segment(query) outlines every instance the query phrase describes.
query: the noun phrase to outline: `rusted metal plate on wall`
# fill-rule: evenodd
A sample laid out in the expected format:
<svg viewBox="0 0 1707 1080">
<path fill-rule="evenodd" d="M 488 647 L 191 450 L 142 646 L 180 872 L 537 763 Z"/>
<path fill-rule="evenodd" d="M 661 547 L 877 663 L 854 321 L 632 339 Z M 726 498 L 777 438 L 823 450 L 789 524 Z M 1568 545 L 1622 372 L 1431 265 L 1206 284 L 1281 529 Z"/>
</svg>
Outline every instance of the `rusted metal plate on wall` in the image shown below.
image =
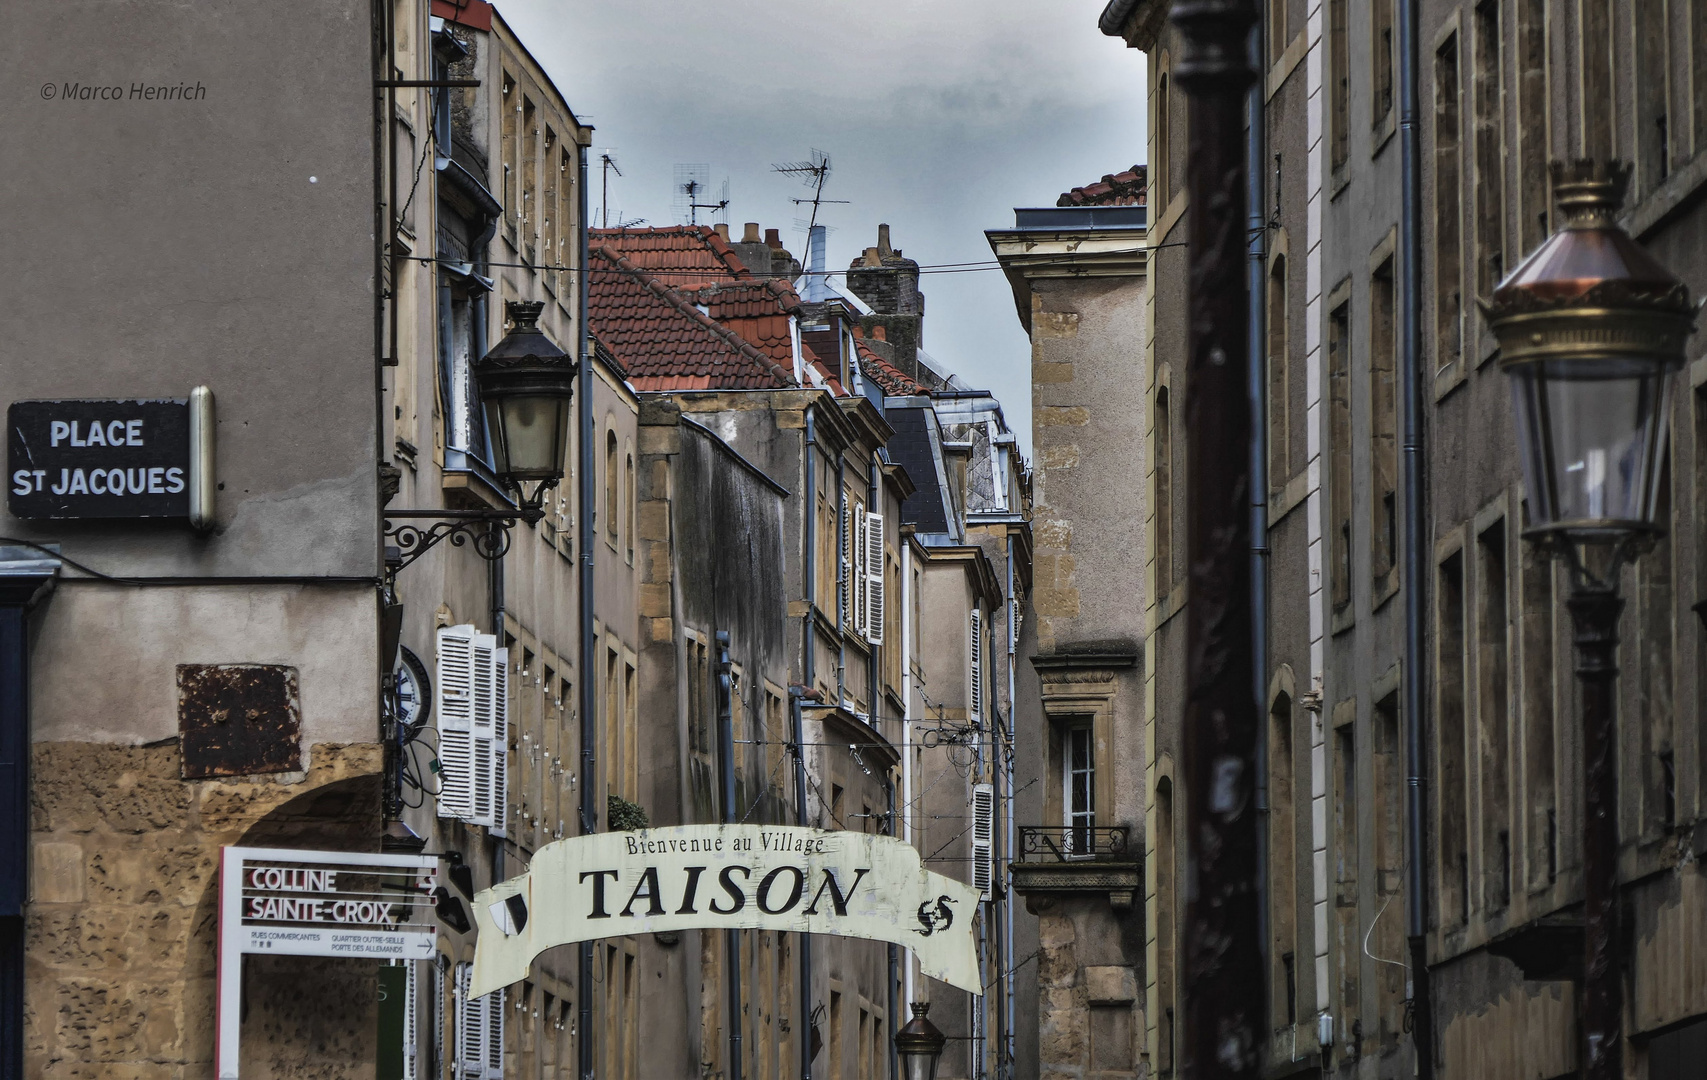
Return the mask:
<svg viewBox="0 0 1707 1080">
<path fill-rule="evenodd" d="M 182 765 L 182 777 L 188 779 L 293 771 L 302 769 L 300 742 L 301 721 L 296 668 L 287 666 L 251 664 L 198 665 L 184 664 L 177 667 Z"/>
</svg>

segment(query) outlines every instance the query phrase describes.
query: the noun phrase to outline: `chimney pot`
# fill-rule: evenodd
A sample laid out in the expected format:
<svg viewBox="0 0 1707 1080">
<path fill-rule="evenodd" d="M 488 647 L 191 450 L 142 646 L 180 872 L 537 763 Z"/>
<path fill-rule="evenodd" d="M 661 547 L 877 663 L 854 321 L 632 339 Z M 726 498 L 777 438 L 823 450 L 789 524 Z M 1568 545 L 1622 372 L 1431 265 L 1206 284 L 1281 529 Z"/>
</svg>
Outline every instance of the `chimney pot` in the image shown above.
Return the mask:
<svg viewBox="0 0 1707 1080">
<path fill-rule="evenodd" d="M 779 230 L 774 228 L 765 229 L 765 243 L 774 250 L 782 250 L 782 245 Z"/>
<path fill-rule="evenodd" d="M 887 256 L 894 254 L 891 247 L 889 224 L 881 223 L 878 230 L 878 250 L 880 255 Z"/>
<path fill-rule="evenodd" d="M 864 251 L 864 265 L 870 267 L 877 267 L 881 265 L 881 260 L 879 254 L 879 249 L 875 247 L 867 247 Z"/>
<path fill-rule="evenodd" d="M 727 242 L 729 238 L 729 227 L 727 223 L 718 223 L 714 225 L 715 231 L 723 240 Z"/>
<path fill-rule="evenodd" d="M 872 328 L 873 332 L 873 337 L 877 340 L 882 341 L 886 341 L 886 328 L 881 324 L 877 324 Z"/>
<path fill-rule="evenodd" d="M 756 222 L 746 222 L 744 228 L 743 243 L 760 243 L 760 225 Z"/>
</svg>

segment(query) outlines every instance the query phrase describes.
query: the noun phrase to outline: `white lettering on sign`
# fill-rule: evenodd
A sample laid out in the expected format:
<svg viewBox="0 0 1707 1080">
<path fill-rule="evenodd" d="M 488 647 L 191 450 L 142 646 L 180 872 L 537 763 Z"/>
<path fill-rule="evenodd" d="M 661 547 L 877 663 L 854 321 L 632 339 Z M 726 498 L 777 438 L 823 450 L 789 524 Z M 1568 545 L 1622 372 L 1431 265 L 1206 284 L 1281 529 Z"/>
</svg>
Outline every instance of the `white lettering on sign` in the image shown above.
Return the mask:
<svg viewBox="0 0 1707 1080">
<path fill-rule="evenodd" d="M 116 468 L 76 469 L 61 468 L 58 480 L 49 486 L 46 470 L 16 470 L 12 476 L 14 494 L 25 495 L 48 491 L 55 495 L 79 494 L 120 496 L 146 494 L 176 494 L 185 490 L 185 470 L 177 467 Z"/>
<path fill-rule="evenodd" d="M 248 883 L 252 888 L 279 891 L 327 892 L 336 890 L 336 871 L 325 869 L 317 870 L 302 868 L 256 867 L 251 869 Z"/>
<path fill-rule="evenodd" d="M 132 446 L 144 446 L 143 419 L 128 420 L 90 421 L 87 430 L 80 433 L 79 426 L 81 421 L 50 420 L 49 432 L 51 446 L 58 447 L 64 442 L 74 448 Z"/>
</svg>

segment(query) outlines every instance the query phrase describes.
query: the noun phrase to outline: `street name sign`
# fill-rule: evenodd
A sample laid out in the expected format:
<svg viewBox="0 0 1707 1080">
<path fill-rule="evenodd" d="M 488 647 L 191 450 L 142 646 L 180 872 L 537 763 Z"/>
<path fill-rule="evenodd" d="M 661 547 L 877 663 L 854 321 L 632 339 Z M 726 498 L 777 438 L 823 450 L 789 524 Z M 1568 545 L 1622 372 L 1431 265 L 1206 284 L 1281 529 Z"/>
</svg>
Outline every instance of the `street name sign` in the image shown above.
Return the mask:
<svg viewBox="0 0 1707 1080">
<path fill-rule="evenodd" d="M 536 852 L 526 872 L 481 892 L 473 903 L 479 928 L 470 994 L 477 997 L 526 978 L 534 957 L 553 947 L 610 936 L 694 929 L 754 929 L 821 934 L 889 942 L 912 949 L 923 973 L 975 994 L 982 994 L 974 925 L 981 894 L 972 886 L 927 870 L 917 849 L 899 839 L 856 832 L 767 825 L 698 825 L 589 835 L 552 842 Z"/>
<path fill-rule="evenodd" d="M 426 960 L 434 955 L 436 930 L 427 902 L 436 880 L 437 859 L 429 855 L 392 855 L 265 848 L 224 847 L 221 851 L 218 948 L 217 1075 L 222 1080 L 238 1077 L 242 956 L 254 953 L 391 960 Z"/>
<path fill-rule="evenodd" d="M 8 510 L 19 519 L 157 518 L 188 518 L 192 510 L 192 426 L 190 401 L 178 399 L 154 400 L 40 400 L 12 402 L 8 410 Z"/>
</svg>

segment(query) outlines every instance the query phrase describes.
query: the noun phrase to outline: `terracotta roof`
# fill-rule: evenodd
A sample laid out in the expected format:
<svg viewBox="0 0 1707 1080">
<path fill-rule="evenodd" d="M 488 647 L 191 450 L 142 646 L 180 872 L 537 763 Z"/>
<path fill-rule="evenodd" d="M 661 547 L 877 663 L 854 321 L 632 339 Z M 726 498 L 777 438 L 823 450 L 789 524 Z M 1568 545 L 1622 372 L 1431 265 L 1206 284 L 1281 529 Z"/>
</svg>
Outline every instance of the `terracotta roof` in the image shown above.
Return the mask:
<svg viewBox="0 0 1707 1080">
<path fill-rule="evenodd" d="M 1142 205 L 1146 203 L 1146 166 L 1134 165 L 1129 170 L 1116 174 L 1105 174 L 1099 182 L 1076 188 L 1059 196 L 1057 207 L 1085 206 Z"/>
<path fill-rule="evenodd" d="M 855 337 L 855 343 L 862 373 L 879 385 L 885 395 L 900 397 L 922 395 L 926 393 L 922 386 L 885 360 L 869 347 L 863 338 Z"/>
<path fill-rule="evenodd" d="M 677 292 L 689 304 L 700 308 L 713 320 L 728 327 L 781 366 L 793 370 L 793 346 L 788 317 L 799 312 L 800 298 L 789 282 L 773 279 L 756 279 L 720 234 L 704 226 L 678 226 L 670 227 L 591 230 L 590 243 L 610 248 L 664 287 Z"/>
<path fill-rule="evenodd" d="M 780 388 L 793 385 L 791 352 L 786 366 L 697 308 L 690 297 L 664 284 L 609 245 L 594 247 L 591 254 L 616 272 L 593 274 L 589 285 L 589 328 L 624 368 L 636 390 Z"/>
</svg>

